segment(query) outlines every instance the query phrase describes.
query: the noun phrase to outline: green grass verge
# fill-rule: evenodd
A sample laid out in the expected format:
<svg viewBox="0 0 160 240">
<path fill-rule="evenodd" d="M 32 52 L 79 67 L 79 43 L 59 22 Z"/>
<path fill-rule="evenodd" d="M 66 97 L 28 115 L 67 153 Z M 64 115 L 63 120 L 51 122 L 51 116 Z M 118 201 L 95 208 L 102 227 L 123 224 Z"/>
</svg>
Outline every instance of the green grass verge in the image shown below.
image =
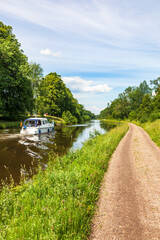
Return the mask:
<svg viewBox="0 0 160 240">
<path fill-rule="evenodd" d="M 50 161 L 45 172 L 39 171 L 38 175 L 34 177 L 32 182 L 24 183 L 15 188 L 3 187 L 0 196 L 0 239 L 12 240 L 23 239 L 40 240 L 75 239 L 79 240 L 86 239 L 90 231 L 91 219 L 95 211 L 97 201 L 99 194 L 99 188 L 103 177 L 108 165 L 109 159 L 123 136 L 124 136 L 128 129 L 128 124 L 122 124 L 103 135 L 99 135 L 95 138 L 91 138 L 86 142 L 82 148 L 63 157 L 54 158 L 54 156 L 50 156 Z"/>
<path fill-rule="evenodd" d="M 152 140 L 160 147 L 160 119 L 158 120 L 157 120 L 153 122 L 149 122 L 142 124 L 141 123 L 141 127 L 143 127 L 145 131 L 149 134 Z"/>
<path fill-rule="evenodd" d="M 5 121 L 1 120 L 0 123 L 0 129 L 12 128 L 16 128 L 20 127 L 20 125 L 21 121 Z"/>
</svg>

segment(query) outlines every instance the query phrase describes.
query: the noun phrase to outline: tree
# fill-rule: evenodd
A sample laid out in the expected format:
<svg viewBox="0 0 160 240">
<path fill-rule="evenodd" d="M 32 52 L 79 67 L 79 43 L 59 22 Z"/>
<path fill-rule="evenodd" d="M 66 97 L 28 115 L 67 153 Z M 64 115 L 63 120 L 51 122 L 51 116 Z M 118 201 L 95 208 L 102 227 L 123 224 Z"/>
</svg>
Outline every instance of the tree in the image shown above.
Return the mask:
<svg viewBox="0 0 160 240">
<path fill-rule="evenodd" d="M 152 86 L 153 84 L 153 90 L 155 90 L 155 94 L 156 93 L 160 91 L 160 77 L 156 78 L 158 79 L 152 80 L 150 82 Z"/>
<path fill-rule="evenodd" d="M 33 96 L 31 82 L 28 77 L 29 67 L 28 63 L 27 58 L 23 53 L 23 52 L 20 48 L 20 44 L 12 32 L 12 26 L 7 26 L 0 22 L 0 111 L 3 115 L 8 116 L 13 119 L 19 115 L 24 113 L 27 111 L 32 112 L 33 102 Z"/>
<path fill-rule="evenodd" d="M 146 95 L 150 97 L 151 97 L 151 90 L 148 85 L 146 81 L 142 81 L 144 82 L 140 83 L 139 87 L 130 87 L 126 88 L 124 92 L 119 94 L 118 98 L 112 101 L 112 102 L 106 109 L 102 110 L 100 114 L 100 118 L 109 118 L 122 119 L 129 118 L 132 120 L 138 117 L 138 113 L 140 109 L 139 107 L 143 104 L 144 106 L 144 104 L 143 100 Z M 147 96 L 146 99 L 147 101 Z"/>
<path fill-rule="evenodd" d="M 140 120 L 140 122 L 144 122 L 148 121 L 151 111 L 152 111 L 151 98 L 149 94 L 145 94 L 143 98 L 142 103 L 139 108 L 138 111 L 138 117 Z"/>
<path fill-rule="evenodd" d="M 32 83 L 33 92 L 34 94 L 34 98 L 36 99 L 38 95 L 38 89 L 43 77 L 43 70 L 40 65 L 41 64 L 38 64 L 34 62 L 30 62 L 29 67 L 29 77 Z"/>
<path fill-rule="evenodd" d="M 65 85 L 62 80 L 60 75 L 57 75 L 57 73 L 50 73 L 44 78 L 40 84 L 40 94 L 37 99 L 37 103 L 38 109 L 41 114 L 47 113 L 50 115 L 61 117 L 63 112 L 66 110 L 66 105 L 67 93 Z"/>
</svg>

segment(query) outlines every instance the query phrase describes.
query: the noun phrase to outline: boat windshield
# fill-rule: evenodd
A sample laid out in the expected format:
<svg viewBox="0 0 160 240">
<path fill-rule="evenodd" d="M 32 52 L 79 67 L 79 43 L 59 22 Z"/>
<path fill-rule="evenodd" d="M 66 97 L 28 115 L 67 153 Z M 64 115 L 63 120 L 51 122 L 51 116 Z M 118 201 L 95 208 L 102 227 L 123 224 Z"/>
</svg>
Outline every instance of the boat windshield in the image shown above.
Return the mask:
<svg viewBox="0 0 160 240">
<path fill-rule="evenodd" d="M 48 121 L 48 120 L 43 120 L 43 125 L 50 123 Z"/>
<path fill-rule="evenodd" d="M 25 121 L 25 126 L 30 127 L 35 127 L 36 126 L 36 122 L 33 120 L 29 120 Z"/>
</svg>

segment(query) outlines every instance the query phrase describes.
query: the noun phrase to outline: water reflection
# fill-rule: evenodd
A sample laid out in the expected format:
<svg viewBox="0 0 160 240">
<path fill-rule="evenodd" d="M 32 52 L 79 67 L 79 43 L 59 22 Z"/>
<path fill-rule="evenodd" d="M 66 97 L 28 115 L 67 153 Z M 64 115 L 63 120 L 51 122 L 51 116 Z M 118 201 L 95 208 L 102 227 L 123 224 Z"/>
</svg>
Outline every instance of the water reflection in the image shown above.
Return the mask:
<svg viewBox="0 0 160 240">
<path fill-rule="evenodd" d="M 89 138 L 89 134 L 95 130 L 103 133 L 114 127 L 113 125 L 96 120 L 84 124 L 80 124 L 62 127 L 57 127 L 54 132 L 47 134 L 27 136 L 22 136 L 19 134 L 19 130 L 3 131 L 1 129 L 0 136 L 0 179 L 9 179 L 10 175 L 11 175 L 15 182 L 19 183 L 21 176 L 29 174 L 29 177 L 36 173 L 36 169 L 40 161 L 42 168 L 45 169 L 47 165 L 48 159 L 48 153 L 50 152 L 55 154 L 62 155 L 66 154 L 70 149 L 75 149 L 81 147 L 83 142 Z"/>
</svg>

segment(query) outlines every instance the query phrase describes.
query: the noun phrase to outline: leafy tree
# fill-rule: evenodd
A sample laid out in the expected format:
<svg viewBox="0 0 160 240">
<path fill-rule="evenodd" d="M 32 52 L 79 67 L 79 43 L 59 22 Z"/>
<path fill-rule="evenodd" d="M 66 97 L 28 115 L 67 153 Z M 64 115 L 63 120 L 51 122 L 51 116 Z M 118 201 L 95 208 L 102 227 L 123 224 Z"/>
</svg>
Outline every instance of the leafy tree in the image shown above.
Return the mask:
<svg viewBox="0 0 160 240">
<path fill-rule="evenodd" d="M 41 64 L 34 63 L 36 62 L 31 62 L 29 65 L 29 77 L 32 83 L 33 93 L 34 93 L 34 97 L 37 98 L 38 94 L 38 89 L 40 84 L 42 80 L 43 74 L 43 70 L 40 65 Z"/>
<path fill-rule="evenodd" d="M 0 21 L 0 111 L 3 115 L 8 116 L 13 119 L 19 115 L 24 113 L 27 111 L 31 112 L 33 105 L 33 98 L 31 82 L 28 77 L 29 67 L 28 63 L 27 58 L 23 53 L 23 52 L 20 48 L 20 44 L 12 32 L 12 26 L 7 26 Z"/>
<path fill-rule="evenodd" d="M 155 90 L 155 94 L 156 93 L 160 91 L 160 77 L 156 78 L 158 79 L 152 80 L 150 82 L 152 86 L 153 84 L 153 90 Z"/>
<path fill-rule="evenodd" d="M 138 110 L 138 118 L 139 118 L 141 122 L 145 122 L 148 121 L 151 111 L 152 111 L 151 98 L 149 94 L 145 94 L 147 95 L 144 95 L 142 103 L 140 106 Z"/>
<path fill-rule="evenodd" d="M 129 118 L 132 120 L 138 118 L 139 118 L 139 111 L 141 111 L 140 105 L 141 106 L 142 105 L 143 107 L 145 101 L 147 101 L 147 97 L 145 98 L 143 97 L 148 96 L 150 99 L 151 95 L 151 90 L 146 81 L 142 81 L 144 82 L 140 83 L 139 87 L 130 87 L 126 88 L 124 92 L 119 94 L 118 98 L 111 102 L 111 104 L 107 106 L 107 108 L 100 112 L 100 118 L 109 118 L 122 119 Z M 143 105 L 142 104 L 143 101 Z"/>
<path fill-rule="evenodd" d="M 66 103 L 67 93 L 65 85 L 62 80 L 60 75 L 57 75 L 57 73 L 50 73 L 43 79 L 40 85 L 40 94 L 37 99 L 38 104 L 36 105 L 39 106 L 39 112 L 40 110 L 41 114 L 47 113 L 50 115 L 61 117 L 63 112 L 66 110 Z"/>
</svg>

